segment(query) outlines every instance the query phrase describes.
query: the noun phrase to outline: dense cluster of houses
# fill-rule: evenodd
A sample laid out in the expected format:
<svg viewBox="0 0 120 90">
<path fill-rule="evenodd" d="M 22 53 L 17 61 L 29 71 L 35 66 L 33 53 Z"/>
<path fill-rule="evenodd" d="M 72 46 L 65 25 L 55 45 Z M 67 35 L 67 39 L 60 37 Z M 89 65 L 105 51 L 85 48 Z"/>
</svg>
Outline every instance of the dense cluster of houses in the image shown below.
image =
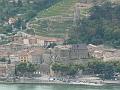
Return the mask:
<svg viewBox="0 0 120 90">
<path fill-rule="evenodd" d="M 64 45 L 63 46 L 64 40 L 65 39 L 57 38 L 53 38 L 37 36 L 27 34 L 22 32 L 19 32 L 13 36 L 12 36 L 8 38 L 12 41 L 10 43 L 2 45 L 0 45 L 0 59 L 5 58 L 5 60 L 10 60 L 11 63 L 0 61 L 0 76 L 6 76 L 13 75 L 15 69 L 15 65 L 21 62 L 25 63 L 30 62 L 33 64 L 39 64 L 40 66 L 37 71 L 39 71 L 35 73 L 40 73 L 49 75 L 51 70 L 50 69 L 51 65 L 50 67 L 51 62 L 60 62 L 66 64 L 74 63 L 77 64 L 88 62 L 90 59 L 91 58 L 96 58 L 99 60 L 107 61 L 114 60 L 120 60 L 120 50 L 116 49 L 108 48 L 106 48 L 102 45 L 97 46 L 90 44 L 89 45 L 83 44 Z M 46 48 L 52 43 L 56 43 L 58 45 L 53 48 Z"/>
<path fill-rule="evenodd" d="M 61 45 L 59 44 L 63 44 L 64 40 L 65 39 L 59 38 L 55 38 L 45 37 L 30 35 L 23 32 L 18 32 L 18 33 L 14 35 L 9 37 L 10 38 L 6 37 L 7 38 L 11 41 L 11 42 L 7 44 L 1 45 L 0 46 L 0 59 L 10 60 L 11 64 L 8 65 L 13 65 L 15 66 L 17 64 L 22 62 L 25 63 L 29 62 L 33 64 L 41 64 L 41 66 L 44 66 L 40 68 L 48 67 L 48 64 L 49 58 L 44 60 L 44 59 L 45 58 L 46 58 L 45 54 L 46 55 L 49 57 L 50 56 L 46 54 L 47 48 L 51 43 L 55 43 Z M 3 76 L 8 74 L 4 74 L 3 71 L 4 71 L 5 73 L 8 68 L 4 66 L 4 65 L 8 66 L 7 62 L 0 61 L 0 74 L 1 72 L 0 76 L 3 75 Z M 44 61 L 47 63 L 46 66 L 44 62 Z"/>
<path fill-rule="evenodd" d="M 12 37 L 11 38 L 13 43 L 16 43 L 28 46 L 36 46 L 45 47 L 49 45 L 51 43 L 62 44 L 64 41 L 64 39 L 58 38 L 45 37 L 39 36 L 35 36 L 27 34 L 22 32 L 18 32 L 17 34 Z"/>
<path fill-rule="evenodd" d="M 95 58 L 100 59 L 104 61 L 112 61 L 115 60 L 113 61 L 117 60 L 116 61 L 120 60 L 120 50 L 118 49 L 117 49 L 106 47 L 103 45 L 99 45 L 97 46 L 90 44 L 89 43 L 88 48 L 90 56 L 94 57 Z"/>
</svg>

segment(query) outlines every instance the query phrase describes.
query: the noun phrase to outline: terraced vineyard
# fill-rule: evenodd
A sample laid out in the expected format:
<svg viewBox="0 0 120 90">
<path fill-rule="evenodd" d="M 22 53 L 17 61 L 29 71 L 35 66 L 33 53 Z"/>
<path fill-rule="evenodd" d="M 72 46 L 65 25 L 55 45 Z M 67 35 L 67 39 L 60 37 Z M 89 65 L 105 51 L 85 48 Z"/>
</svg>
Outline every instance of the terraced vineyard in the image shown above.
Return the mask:
<svg viewBox="0 0 120 90">
<path fill-rule="evenodd" d="M 72 16 L 73 8 L 75 4 L 76 3 L 80 1 L 81 0 L 61 0 L 60 2 L 47 9 L 43 11 L 38 14 L 38 17 L 47 17 L 60 15 L 65 16 Z"/>
<path fill-rule="evenodd" d="M 65 36 L 65 32 L 69 30 L 70 29 L 71 29 L 73 23 L 74 9 L 76 3 L 79 3 L 79 0 L 61 0 L 60 2 L 43 11 L 40 12 L 35 19 L 30 22 L 30 26 L 32 27 L 32 30 L 34 30 L 36 34 L 44 36 L 57 37 L 63 37 Z M 86 9 L 81 9 L 81 13 L 84 14 L 86 13 Z"/>
</svg>

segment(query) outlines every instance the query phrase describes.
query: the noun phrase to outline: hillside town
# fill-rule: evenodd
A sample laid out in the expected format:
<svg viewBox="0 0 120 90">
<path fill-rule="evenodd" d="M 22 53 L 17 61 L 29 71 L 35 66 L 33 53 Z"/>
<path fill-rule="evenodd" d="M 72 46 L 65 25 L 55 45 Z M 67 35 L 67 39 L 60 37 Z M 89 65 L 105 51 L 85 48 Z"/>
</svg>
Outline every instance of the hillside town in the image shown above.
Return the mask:
<svg viewBox="0 0 120 90">
<path fill-rule="evenodd" d="M 120 84 L 120 41 L 119 22 L 120 18 L 118 17 L 120 14 L 120 6 L 113 2 L 104 2 L 104 0 L 62 0 L 64 1 L 54 0 L 12 0 L 4 1 L 4 0 L 0 2 L 2 6 L 6 1 L 6 4 L 1 8 L 0 6 L 1 11 L 7 4 L 9 7 L 13 6 L 10 13 L 9 13 L 9 9 L 1 12 L 4 13 L 0 19 L 0 79 L 0 83 L 16 83 L 21 84 L 28 83 L 38 83 L 69 84 L 86 85 L 101 86 L 105 84 Z M 67 11 L 68 7 L 70 10 Z M 11 15 L 7 15 L 6 13 L 10 14 Z M 58 8 L 58 11 L 55 9 Z M 45 6 L 42 4 L 46 4 Z M 15 13 L 15 15 L 12 14 Z"/>
<path fill-rule="evenodd" d="M 97 45 L 87 44 L 89 45 L 82 43 L 84 44 L 64 44 L 64 39 L 60 38 L 56 38 L 44 37 L 35 35 L 31 35 L 20 31 L 16 34 L 12 36 L 7 36 L 1 35 L 1 40 L 5 38 L 9 40 L 11 42 L 3 45 L 0 45 L 0 80 L 5 81 L 13 81 L 17 79 L 18 79 L 18 77 L 17 76 L 19 76 L 19 79 L 20 80 L 22 80 L 23 76 L 25 78 L 29 78 L 30 79 L 35 80 L 35 82 L 41 78 L 41 80 L 51 80 L 51 77 L 61 77 L 68 80 L 68 77 L 63 75 L 60 74 L 62 73 L 56 73 L 52 67 L 55 63 L 59 63 L 67 65 L 74 64 L 76 65 L 88 63 L 94 59 L 105 62 L 119 61 L 120 59 L 120 50 L 118 49 L 110 48 L 103 46 L 105 45 L 101 45 L 95 46 Z M 17 66 L 21 64 L 22 63 L 29 63 L 36 66 L 37 68 L 32 72 L 31 70 L 32 77 L 28 75 L 29 76 L 25 75 L 25 76 L 17 74 L 17 75 L 15 75 Z M 79 70 L 79 74 L 78 72 L 75 76 L 79 77 L 86 76 L 90 76 L 88 72 L 88 74 Z M 24 67 L 21 66 L 21 67 L 20 71 L 22 68 L 24 73 Z M 35 78 L 40 78 L 36 80 L 35 79 Z M 118 77 L 116 78 L 119 78 L 119 74 Z"/>
</svg>

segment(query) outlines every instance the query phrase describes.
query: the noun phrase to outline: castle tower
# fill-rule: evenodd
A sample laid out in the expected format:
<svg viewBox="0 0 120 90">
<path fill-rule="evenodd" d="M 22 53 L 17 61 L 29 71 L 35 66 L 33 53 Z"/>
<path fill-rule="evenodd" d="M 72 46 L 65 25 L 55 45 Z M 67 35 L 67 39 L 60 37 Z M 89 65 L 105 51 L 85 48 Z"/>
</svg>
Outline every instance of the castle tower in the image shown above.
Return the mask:
<svg viewBox="0 0 120 90">
<path fill-rule="evenodd" d="M 69 29 L 67 29 L 66 28 L 64 37 L 65 41 L 69 39 Z"/>
<path fill-rule="evenodd" d="M 73 19 L 74 23 L 74 24 L 78 23 L 76 22 L 80 20 L 80 7 L 78 2 L 75 6 L 74 15 L 74 21 Z"/>
</svg>

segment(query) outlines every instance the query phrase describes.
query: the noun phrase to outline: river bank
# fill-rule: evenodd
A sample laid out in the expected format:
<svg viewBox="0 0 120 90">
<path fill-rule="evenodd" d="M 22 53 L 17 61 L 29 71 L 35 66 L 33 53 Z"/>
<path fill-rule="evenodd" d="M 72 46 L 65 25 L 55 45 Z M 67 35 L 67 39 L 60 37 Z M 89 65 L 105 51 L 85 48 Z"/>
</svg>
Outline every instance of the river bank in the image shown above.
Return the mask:
<svg viewBox="0 0 120 90">
<path fill-rule="evenodd" d="M 112 84 L 113 86 L 113 84 L 118 85 L 120 85 L 120 80 L 103 80 L 97 77 L 86 76 L 78 78 L 74 79 L 76 78 L 72 79 L 62 78 L 58 77 L 60 78 L 56 77 L 50 77 L 45 75 L 41 77 L 38 77 L 34 78 L 36 77 L 32 78 L 24 77 L 25 78 L 21 77 L 17 79 L 18 78 L 14 79 L 16 78 L 11 78 L 0 80 L 0 84 L 56 84 L 71 85 L 79 85 L 84 84 L 82 85 L 86 84 L 84 85 L 90 84 L 99 85 L 97 84 L 101 85 L 99 84 L 107 85 L 108 83 L 108 85 Z"/>
<path fill-rule="evenodd" d="M 30 80 L 26 80 L 24 81 L 0 81 L 0 84 L 47 84 L 45 85 L 49 84 L 53 84 L 64 85 L 81 85 L 79 84 L 71 84 L 67 82 L 57 81 L 40 81 Z M 103 85 L 120 85 L 120 81 L 106 80 L 102 82 L 105 84 Z"/>
<path fill-rule="evenodd" d="M 119 90 L 120 89 L 120 85 L 107 85 L 99 87 L 91 86 L 77 85 L 78 86 L 74 85 L 64 85 L 58 84 L 60 85 L 52 84 L 0 84 L 0 90 Z"/>
</svg>

